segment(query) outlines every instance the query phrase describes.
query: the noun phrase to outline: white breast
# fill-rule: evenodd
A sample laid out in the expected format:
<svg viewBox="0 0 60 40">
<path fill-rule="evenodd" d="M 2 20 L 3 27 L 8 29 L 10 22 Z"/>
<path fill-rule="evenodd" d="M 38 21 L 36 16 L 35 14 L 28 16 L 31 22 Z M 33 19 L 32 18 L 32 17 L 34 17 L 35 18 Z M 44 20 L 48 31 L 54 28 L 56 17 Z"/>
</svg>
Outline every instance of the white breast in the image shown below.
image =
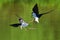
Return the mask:
<svg viewBox="0 0 60 40">
<path fill-rule="evenodd" d="M 39 22 L 39 18 L 37 17 L 35 17 L 35 20 L 38 24 Z"/>
</svg>

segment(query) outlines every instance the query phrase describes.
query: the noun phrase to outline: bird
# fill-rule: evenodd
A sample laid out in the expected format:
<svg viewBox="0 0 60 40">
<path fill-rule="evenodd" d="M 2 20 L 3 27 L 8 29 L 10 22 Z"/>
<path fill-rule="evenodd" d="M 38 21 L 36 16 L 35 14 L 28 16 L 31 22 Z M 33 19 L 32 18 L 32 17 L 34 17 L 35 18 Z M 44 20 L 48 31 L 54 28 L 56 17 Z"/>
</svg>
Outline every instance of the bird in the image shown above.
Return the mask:
<svg viewBox="0 0 60 40">
<path fill-rule="evenodd" d="M 53 11 L 55 9 L 52 9 L 44 13 L 39 14 L 38 6 L 39 5 L 35 4 L 32 10 L 33 21 L 39 23 L 39 19 L 44 15 L 49 13 Z"/>
<path fill-rule="evenodd" d="M 22 31 L 22 28 L 24 28 L 28 26 L 28 23 L 27 23 L 23 20 L 24 19 L 20 17 L 19 19 L 19 23 L 11 24 L 10 26 L 16 27 L 20 27 Z"/>
</svg>

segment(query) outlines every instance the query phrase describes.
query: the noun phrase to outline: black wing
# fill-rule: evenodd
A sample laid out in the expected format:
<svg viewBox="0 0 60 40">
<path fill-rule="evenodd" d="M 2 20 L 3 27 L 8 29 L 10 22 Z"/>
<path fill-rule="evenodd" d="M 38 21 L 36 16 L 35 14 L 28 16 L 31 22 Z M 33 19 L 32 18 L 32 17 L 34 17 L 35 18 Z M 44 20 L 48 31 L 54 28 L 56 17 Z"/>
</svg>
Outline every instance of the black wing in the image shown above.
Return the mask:
<svg viewBox="0 0 60 40">
<path fill-rule="evenodd" d="M 44 13 L 41 14 L 44 14 L 42 15 L 47 14 L 55 10 L 56 9 L 52 9 Z"/>
<path fill-rule="evenodd" d="M 44 13 L 38 15 L 39 18 L 43 15 L 47 14 L 55 10 L 53 9 L 50 10 Z"/>
<path fill-rule="evenodd" d="M 16 24 L 12 24 L 9 26 L 17 27 L 21 25 L 22 24 L 17 23 Z"/>
<path fill-rule="evenodd" d="M 38 7 L 38 5 L 36 3 L 35 5 L 32 10 L 33 10 L 34 13 L 39 14 Z"/>
</svg>

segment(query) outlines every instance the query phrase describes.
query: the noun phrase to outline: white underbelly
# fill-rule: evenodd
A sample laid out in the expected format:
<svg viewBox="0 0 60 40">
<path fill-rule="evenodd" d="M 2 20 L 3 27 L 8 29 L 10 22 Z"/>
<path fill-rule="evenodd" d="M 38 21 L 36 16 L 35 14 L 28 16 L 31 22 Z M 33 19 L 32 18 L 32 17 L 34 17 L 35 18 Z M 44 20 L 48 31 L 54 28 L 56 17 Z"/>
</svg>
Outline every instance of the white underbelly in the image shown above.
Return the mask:
<svg viewBox="0 0 60 40">
<path fill-rule="evenodd" d="M 23 22 L 21 26 L 23 27 L 27 27 L 28 25 L 28 23 L 24 22 Z"/>
<path fill-rule="evenodd" d="M 35 21 L 39 23 L 39 18 L 37 17 L 35 17 Z"/>
</svg>

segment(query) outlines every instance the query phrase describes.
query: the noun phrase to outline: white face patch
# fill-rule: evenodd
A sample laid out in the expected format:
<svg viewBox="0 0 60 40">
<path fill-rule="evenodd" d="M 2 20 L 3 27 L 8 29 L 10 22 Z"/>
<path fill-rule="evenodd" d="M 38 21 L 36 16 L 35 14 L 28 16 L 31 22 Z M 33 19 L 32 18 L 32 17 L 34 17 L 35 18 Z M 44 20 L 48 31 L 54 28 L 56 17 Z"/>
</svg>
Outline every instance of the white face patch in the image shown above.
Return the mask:
<svg viewBox="0 0 60 40">
<path fill-rule="evenodd" d="M 39 19 L 40 18 L 36 17 L 35 16 L 35 20 L 38 24 L 39 22 L 38 18 Z"/>
</svg>

